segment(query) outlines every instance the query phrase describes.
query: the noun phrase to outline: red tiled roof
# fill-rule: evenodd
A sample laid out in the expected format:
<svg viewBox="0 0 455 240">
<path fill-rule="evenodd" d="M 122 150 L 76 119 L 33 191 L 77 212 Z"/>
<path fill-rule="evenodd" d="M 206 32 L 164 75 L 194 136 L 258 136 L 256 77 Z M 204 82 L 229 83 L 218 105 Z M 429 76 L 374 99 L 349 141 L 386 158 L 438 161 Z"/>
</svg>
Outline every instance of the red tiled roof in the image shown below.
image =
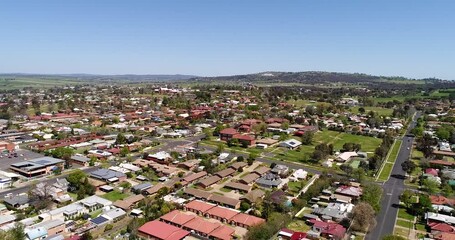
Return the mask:
<svg viewBox="0 0 455 240">
<path fill-rule="evenodd" d="M 430 160 L 432 161 L 428 161 L 432 164 L 441 165 L 450 166 L 455 165 L 455 163 L 442 160 Z"/>
<path fill-rule="evenodd" d="M 226 208 L 218 206 L 217 206 L 213 208 L 212 208 L 207 211 L 208 214 L 221 218 L 229 220 L 239 213 L 240 212 L 236 211 Z"/>
<path fill-rule="evenodd" d="M 221 226 L 221 223 L 215 222 L 217 223 L 213 222 L 206 221 L 199 217 L 197 217 L 184 225 L 185 227 L 195 231 L 203 233 L 208 235 L 209 234 L 216 229 Z"/>
<path fill-rule="evenodd" d="M 427 225 L 433 230 L 443 232 L 455 232 L 455 228 L 450 225 L 446 223 L 434 222 L 429 222 Z"/>
<path fill-rule="evenodd" d="M 230 220 L 237 223 L 245 225 L 249 227 L 251 227 L 265 222 L 265 220 L 261 218 L 246 214 L 242 213 L 240 213 L 236 215 Z"/>
<path fill-rule="evenodd" d="M 320 220 L 310 219 L 312 220 L 308 220 L 314 224 L 312 225 L 320 229 L 321 229 L 321 233 L 333 235 L 338 237 L 342 239 L 345 234 L 346 230 L 342 225 L 335 223 L 331 223 L 319 221 Z"/>
<path fill-rule="evenodd" d="M 200 211 L 203 213 L 207 212 L 209 210 L 212 208 L 216 207 L 214 206 L 216 205 L 212 204 L 197 200 L 193 200 L 185 205 L 186 208 L 191 209 L 198 211 Z"/>
<path fill-rule="evenodd" d="M 220 134 L 223 134 L 234 135 L 238 133 L 236 129 L 232 128 L 227 128 L 222 130 L 221 129 Z"/>
<path fill-rule="evenodd" d="M 211 231 L 210 236 L 212 236 L 218 239 L 227 240 L 231 240 L 232 238 L 232 236 L 235 232 L 235 230 L 227 226 L 223 225 L 222 226 L 216 229 L 212 232 Z"/>
<path fill-rule="evenodd" d="M 301 232 L 294 232 L 290 239 L 291 240 L 301 240 L 306 239 L 307 233 Z"/>
<path fill-rule="evenodd" d="M 451 206 L 455 205 L 455 199 L 450 199 L 443 196 L 432 195 L 429 197 L 432 204 L 441 205 L 447 205 Z"/>
<path fill-rule="evenodd" d="M 427 168 L 425 171 L 426 174 L 431 174 L 429 175 L 437 176 L 438 174 L 438 170 L 433 168 Z"/>
<path fill-rule="evenodd" d="M 160 219 L 170 222 L 174 223 L 181 226 L 194 219 L 195 217 L 195 216 L 187 214 L 185 214 L 177 210 L 173 210 L 173 211 L 166 214 L 160 217 Z"/>
<path fill-rule="evenodd" d="M 451 233 L 441 232 L 443 233 L 439 233 L 434 235 L 434 239 L 439 240 L 455 240 L 455 234 Z"/>
<path fill-rule="evenodd" d="M 164 223 L 157 220 L 153 220 L 155 221 L 148 222 L 141 226 L 138 230 L 140 232 L 147 235 L 163 240 L 178 240 L 182 239 L 188 235 L 189 235 L 189 232 L 169 224 Z"/>
</svg>

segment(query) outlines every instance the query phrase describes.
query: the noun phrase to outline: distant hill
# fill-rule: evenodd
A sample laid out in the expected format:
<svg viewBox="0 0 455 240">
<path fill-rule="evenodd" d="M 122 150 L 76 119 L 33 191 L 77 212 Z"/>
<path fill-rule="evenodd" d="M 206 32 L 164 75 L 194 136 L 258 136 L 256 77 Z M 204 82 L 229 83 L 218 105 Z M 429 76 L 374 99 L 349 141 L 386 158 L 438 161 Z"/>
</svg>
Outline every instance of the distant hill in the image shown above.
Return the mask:
<svg viewBox="0 0 455 240">
<path fill-rule="evenodd" d="M 391 81 L 402 81 L 407 83 L 411 83 L 421 81 L 440 81 L 440 79 L 413 79 L 402 77 L 392 77 L 376 76 L 359 73 L 348 73 L 330 72 L 308 71 L 306 72 L 267 72 L 252 74 L 228 76 L 208 77 L 196 77 L 188 80 L 195 82 L 248 82 L 253 83 L 257 82 L 272 83 L 306 83 L 311 84 L 344 82 L 345 83 L 365 83 Z"/>
<path fill-rule="evenodd" d="M 197 77 L 193 75 L 183 75 L 179 74 L 171 75 L 161 74 L 137 75 L 133 74 L 117 75 L 109 75 L 87 74 L 34 74 L 12 73 L 6 74 L 0 74 L 0 78 L 26 78 L 49 79 L 60 79 L 78 81 L 98 81 L 102 82 L 107 81 L 121 82 L 124 81 L 131 82 L 166 81 L 175 81 L 191 79 Z"/>
</svg>

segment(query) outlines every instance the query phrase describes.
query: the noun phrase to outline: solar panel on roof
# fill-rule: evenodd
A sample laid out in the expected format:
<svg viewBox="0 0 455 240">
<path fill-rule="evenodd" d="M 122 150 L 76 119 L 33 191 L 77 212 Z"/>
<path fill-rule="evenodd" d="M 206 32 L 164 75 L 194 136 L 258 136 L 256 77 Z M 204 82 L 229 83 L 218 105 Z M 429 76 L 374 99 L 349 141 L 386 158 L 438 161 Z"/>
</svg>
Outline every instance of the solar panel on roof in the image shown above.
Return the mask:
<svg viewBox="0 0 455 240">
<path fill-rule="evenodd" d="M 108 221 L 109 220 L 101 216 L 98 217 L 93 219 L 90 221 L 96 224 L 99 225 Z"/>
</svg>

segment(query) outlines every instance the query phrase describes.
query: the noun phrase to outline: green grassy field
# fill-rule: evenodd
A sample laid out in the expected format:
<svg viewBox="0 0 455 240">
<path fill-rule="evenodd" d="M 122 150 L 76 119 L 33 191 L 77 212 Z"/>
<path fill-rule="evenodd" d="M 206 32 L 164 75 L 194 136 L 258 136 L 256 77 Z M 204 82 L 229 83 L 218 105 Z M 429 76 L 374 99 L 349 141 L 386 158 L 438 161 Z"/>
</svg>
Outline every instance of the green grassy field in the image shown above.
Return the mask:
<svg viewBox="0 0 455 240">
<path fill-rule="evenodd" d="M 314 106 L 319 104 L 323 104 L 332 105 L 329 103 L 323 102 L 319 102 L 307 100 L 300 99 L 296 100 L 292 99 L 288 101 L 286 101 L 290 104 L 292 104 L 296 106 L 297 107 L 304 107 L 308 105 Z"/>
<path fill-rule="evenodd" d="M 122 200 L 128 196 L 128 194 L 122 193 L 115 190 L 100 196 L 102 197 L 113 202 L 117 201 L 118 200 Z"/>
<path fill-rule="evenodd" d="M 364 108 L 366 113 L 370 112 L 371 111 L 375 112 L 380 115 L 383 116 L 391 116 L 393 112 L 393 109 L 386 108 L 380 107 L 362 107 Z M 354 107 L 350 108 L 350 110 L 352 113 L 358 114 L 359 113 L 358 109 L 361 107 Z"/>
<path fill-rule="evenodd" d="M 291 150 L 279 149 L 274 151 L 277 157 L 278 158 L 289 161 L 299 161 L 304 160 L 305 156 L 309 157 L 314 151 L 315 146 L 321 143 L 333 144 L 336 151 L 340 150 L 344 144 L 349 142 L 361 144 L 361 150 L 367 152 L 373 152 L 381 144 L 382 140 L 378 138 L 356 135 L 345 133 L 327 130 L 323 130 L 315 133 L 312 145 L 303 145 L 297 150 Z"/>
<path fill-rule="evenodd" d="M 51 88 L 57 86 L 74 85 L 83 83 L 85 82 L 66 79 L 54 79 L 48 78 L 44 79 L 38 78 L 32 78 L 22 77 L 18 78 L 6 77 L 0 77 L 0 89 L 4 90 L 21 89 L 26 87 L 41 88 Z"/>
</svg>

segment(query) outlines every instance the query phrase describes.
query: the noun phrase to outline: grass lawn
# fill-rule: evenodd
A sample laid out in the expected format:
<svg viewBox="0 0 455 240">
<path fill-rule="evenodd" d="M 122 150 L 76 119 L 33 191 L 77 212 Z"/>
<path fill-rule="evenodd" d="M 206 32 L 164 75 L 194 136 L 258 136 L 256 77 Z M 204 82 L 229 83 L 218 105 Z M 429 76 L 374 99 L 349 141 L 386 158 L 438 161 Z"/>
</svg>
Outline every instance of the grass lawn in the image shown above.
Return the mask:
<svg viewBox="0 0 455 240">
<path fill-rule="evenodd" d="M 274 151 L 277 158 L 289 161 L 294 161 L 298 162 L 304 159 L 304 156 L 310 156 L 314 151 L 315 146 L 321 143 L 328 143 L 334 145 L 335 150 L 340 150 L 344 144 L 349 142 L 361 144 L 361 150 L 367 152 L 374 152 L 377 147 L 381 144 L 382 140 L 378 138 L 370 137 L 366 136 L 354 135 L 347 133 L 332 131 L 328 130 L 324 130 L 315 133 L 312 145 L 303 145 L 297 150 L 286 150 L 281 148 Z"/>
<path fill-rule="evenodd" d="M 395 162 L 401 146 L 402 140 L 397 140 L 393 146 L 388 159 L 387 158 L 387 162 L 395 163 L 393 162 Z"/>
<path fill-rule="evenodd" d="M 90 216 L 92 219 L 97 217 L 102 213 L 103 209 L 99 209 L 90 213 Z"/>
<path fill-rule="evenodd" d="M 304 221 L 300 220 L 294 220 L 288 224 L 287 228 L 294 231 L 306 232 L 310 230 L 311 228 L 311 227 L 307 225 Z"/>
<path fill-rule="evenodd" d="M 314 106 L 319 104 L 323 104 L 332 105 L 329 103 L 323 102 L 319 102 L 308 100 L 298 99 L 297 101 L 293 99 L 292 99 L 288 101 L 286 101 L 290 104 L 292 104 L 296 106 L 297 107 L 304 107 L 308 105 Z"/>
<path fill-rule="evenodd" d="M 399 226 L 407 228 L 411 228 L 413 227 L 413 223 L 409 221 L 405 220 L 397 219 L 396 225 L 397 224 Z"/>
<path fill-rule="evenodd" d="M 386 162 L 378 178 L 378 180 L 383 181 L 387 181 L 389 177 L 393 167 L 393 163 Z"/>
<path fill-rule="evenodd" d="M 394 234 L 402 236 L 406 238 L 410 237 L 409 236 L 410 231 L 409 229 L 399 228 L 395 227 L 394 232 Z"/>
<path fill-rule="evenodd" d="M 299 181 L 295 182 L 289 181 L 287 185 L 288 185 L 288 190 L 293 193 L 298 193 L 300 191 L 301 187 L 301 186 L 305 186 L 305 182 Z"/>
<path fill-rule="evenodd" d="M 69 195 L 73 200 L 77 200 L 77 194 L 75 193 L 68 192 Z"/>
<path fill-rule="evenodd" d="M 404 219 L 412 221 L 414 218 L 414 216 L 406 212 L 406 210 L 402 208 L 400 208 L 398 212 L 398 218 Z"/>
<path fill-rule="evenodd" d="M 391 116 L 393 112 L 393 109 L 386 108 L 380 107 L 362 107 L 364 108 L 366 113 L 370 112 L 371 111 L 378 113 L 379 115 L 386 116 Z M 361 107 L 352 107 L 350 110 L 351 112 L 356 114 L 360 112 L 357 110 Z"/>
<path fill-rule="evenodd" d="M 424 157 L 423 152 L 416 150 L 418 149 L 413 148 L 412 153 L 412 159 L 419 160 L 423 157 Z"/>
<path fill-rule="evenodd" d="M 233 190 L 231 189 L 230 189 L 222 187 L 221 189 L 220 187 L 220 191 L 225 192 L 230 192 Z"/>
<path fill-rule="evenodd" d="M 426 229 L 426 226 L 423 224 L 417 223 L 416 225 L 415 223 L 415 228 L 420 231 L 424 231 L 425 233 Z"/>
<path fill-rule="evenodd" d="M 118 200 L 122 200 L 128 196 L 128 194 L 122 193 L 115 190 L 100 196 L 102 197 L 113 202 L 117 201 Z"/>
</svg>

